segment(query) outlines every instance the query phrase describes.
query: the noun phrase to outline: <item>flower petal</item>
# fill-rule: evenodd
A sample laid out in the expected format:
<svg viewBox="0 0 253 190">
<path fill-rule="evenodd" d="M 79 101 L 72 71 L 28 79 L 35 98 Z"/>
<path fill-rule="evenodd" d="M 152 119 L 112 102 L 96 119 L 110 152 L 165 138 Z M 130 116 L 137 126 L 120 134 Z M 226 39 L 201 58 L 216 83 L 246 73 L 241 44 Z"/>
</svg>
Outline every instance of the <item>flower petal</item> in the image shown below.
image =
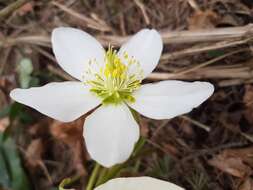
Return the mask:
<svg viewBox="0 0 253 190">
<path fill-rule="evenodd" d="M 135 144 L 139 138 L 139 127 L 128 108 L 124 103 L 120 105 L 110 105 L 102 106 L 96 110 L 89 116 L 86 119 L 84 126 L 84 136 L 86 143 L 87 148 L 89 153 L 92 158 L 102 165 L 106 167 L 110 167 L 116 164 L 121 163 L 127 160 L 130 156 L 134 148 Z"/>
<path fill-rule="evenodd" d="M 149 177 L 131 177 L 127 178 L 119 178 L 113 179 L 109 181 L 102 185 L 101 185 L 94 189 L 96 190 L 184 190 L 184 189 L 174 184 L 164 181 Z"/>
<path fill-rule="evenodd" d="M 136 100 L 135 102 L 128 105 L 145 116 L 155 119 L 169 119 L 182 114 L 189 112 L 194 108 L 198 106 L 202 103 L 213 94 L 214 90 L 213 85 L 207 82 L 186 82 L 180 81 L 173 80 L 169 81 L 164 81 L 156 83 L 143 85 L 139 90 L 134 93 Z"/>
<path fill-rule="evenodd" d="M 63 122 L 67 122 L 72 121 L 99 105 L 101 101 L 91 94 L 89 90 L 85 85 L 80 82 L 55 82 L 47 84 L 41 87 L 35 87 L 28 89 L 16 89 L 12 90 L 10 94 L 11 98 L 20 103 L 27 105 L 48 116 Z"/>
<path fill-rule="evenodd" d="M 66 27 L 60 27 L 53 30 L 52 35 L 52 41 L 53 51 L 55 55 L 57 60 L 62 68 L 71 75 L 77 79 L 83 80 L 83 76 L 89 62 L 89 60 L 96 60 L 99 64 L 103 64 L 104 60 L 105 52 L 102 46 L 97 40 L 87 33 L 83 31 L 77 29 Z"/>
<path fill-rule="evenodd" d="M 124 52 L 127 52 L 130 57 L 132 57 L 138 61 L 139 61 L 140 65 L 143 70 L 144 77 L 145 77 L 151 73 L 157 65 L 161 55 L 163 46 L 162 40 L 160 35 L 157 31 L 153 29 L 151 30 L 147 29 L 143 29 L 133 36 L 129 41 L 122 45 L 119 52 L 119 55 L 123 61 L 124 59 Z"/>
</svg>

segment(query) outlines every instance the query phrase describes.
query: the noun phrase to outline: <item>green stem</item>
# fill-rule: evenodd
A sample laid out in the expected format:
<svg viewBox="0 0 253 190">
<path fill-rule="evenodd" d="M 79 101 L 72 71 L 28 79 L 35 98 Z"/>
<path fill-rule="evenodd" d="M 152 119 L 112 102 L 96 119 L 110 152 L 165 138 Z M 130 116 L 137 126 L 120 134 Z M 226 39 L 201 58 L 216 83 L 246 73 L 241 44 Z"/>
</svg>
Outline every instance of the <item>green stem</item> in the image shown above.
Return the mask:
<svg viewBox="0 0 253 190">
<path fill-rule="evenodd" d="M 93 190 L 93 188 L 95 184 L 98 173 L 100 169 L 100 166 L 97 162 L 93 170 L 90 178 L 87 185 L 86 190 Z"/>
<path fill-rule="evenodd" d="M 69 186 L 74 183 L 80 179 L 80 178 L 79 174 L 78 176 L 75 176 L 71 178 L 66 178 L 63 180 L 61 182 L 59 186 L 59 190 L 68 190 L 64 188 L 66 187 L 64 186 Z"/>
<path fill-rule="evenodd" d="M 96 187 L 100 185 L 104 182 L 104 178 L 107 176 L 108 170 L 107 168 L 102 168 L 101 172 L 100 173 L 97 181 L 95 187 Z"/>
</svg>

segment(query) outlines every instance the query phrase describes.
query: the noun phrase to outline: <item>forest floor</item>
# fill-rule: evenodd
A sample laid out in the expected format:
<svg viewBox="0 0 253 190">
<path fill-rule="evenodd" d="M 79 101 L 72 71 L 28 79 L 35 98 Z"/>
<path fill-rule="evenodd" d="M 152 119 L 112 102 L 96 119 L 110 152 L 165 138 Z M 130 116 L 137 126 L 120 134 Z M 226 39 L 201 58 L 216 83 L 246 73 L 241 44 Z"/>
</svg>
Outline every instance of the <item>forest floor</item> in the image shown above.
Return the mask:
<svg viewBox="0 0 253 190">
<path fill-rule="evenodd" d="M 163 36 L 164 48 L 162 56 L 157 69 L 143 82 L 151 82 L 168 79 L 175 79 L 189 81 L 209 81 L 215 85 L 215 92 L 213 96 L 200 106 L 188 114 L 169 120 L 157 121 L 141 117 L 141 132 L 147 141 L 143 150 L 153 150 L 148 154 L 144 154 L 131 162 L 128 166 L 122 169 L 118 176 L 140 176 L 147 175 L 173 182 L 189 190 L 253 190 L 253 85 L 253 45 L 253 8 L 253 0 L 124 0 L 120 1 L 114 0 L 103 1 L 99 0 L 0 0 L 0 184 L 0 189 L 26 190 L 30 189 L 41 190 L 54 190 L 65 177 L 77 177 L 73 185 L 77 190 L 85 186 L 93 165 L 85 149 L 82 135 L 82 128 L 85 117 L 71 123 L 61 123 L 45 116 L 28 107 L 13 102 L 9 96 L 9 91 L 17 87 L 23 87 L 40 86 L 49 82 L 56 81 L 73 80 L 57 64 L 51 49 L 50 35 L 54 28 L 60 26 L 69 26 L 79 28 L 93 35 L 106 47 L 110 44 L 117 48 L 130 36 L 143 28 L 156 28 Z"/>
</svg>

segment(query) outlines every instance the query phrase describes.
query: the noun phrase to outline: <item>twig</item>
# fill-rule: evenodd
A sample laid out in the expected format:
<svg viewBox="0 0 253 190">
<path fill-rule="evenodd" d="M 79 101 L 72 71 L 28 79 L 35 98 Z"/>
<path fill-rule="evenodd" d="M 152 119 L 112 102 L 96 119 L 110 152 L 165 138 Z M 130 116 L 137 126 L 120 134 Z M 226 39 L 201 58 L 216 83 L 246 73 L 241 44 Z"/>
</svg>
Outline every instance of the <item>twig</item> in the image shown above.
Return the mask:
<svg viewBox="0 0 253 190">
<path fill-rule="evenodd" d="M 211 44 L 201 47 L 195 47 L 182 50 L 174 52 L 168 53 L 163 54 L 161 58 L 161 61 L 164 61 L 170 59 L 174 59 L 178 58 L 182 56 L 190 55 L 198 53 L 207 52 L 207 51 L 223 49 L 225 48 L 232 47 L 239 45 L 245 44 L 252 40 L 253 38 L 251 37 L 241 40 L 231 41 L 224 41 L 215 43 L 210 45 Z"/>
<path fill-rule="evenodd" d="M 234 142 L 232 143 L 224 144 L 217 147 L 211 148 L 212 149 L 207 149 L 195 150 L 194 153 L 190 154 L 191 155 L 185 156 L 181 161 L 180 159 L 180 163 L 182 163 L 193 159 L 197 157 L 203 156 L 208 154 L 209 155 L 213 154 L 224 149 L 234 148 L 246 146 L 248 145 L 248 143 L 240 142 Z"/>
<path fill-rule="evenodd" d="M 0 64 L 0 76 L 3 74 L 5 67 L 7 63 L 7 60 L 9 56 L 11 51 L 11 47 L 7 48 L 6 49 L 3 56 L 2 56 Z"/>
<path fill-rule="evenodd" d="M 229 66 L 216 66 L 201 68 L 193 72 L 188 73 L 186 74 L 180 75 L 169 73 L 154 72 L 150 74 L 147 78 L 147 79 L 152 80 L 163 80 L 174 79 L 189 80 L 210 79 L 229 79 L 227 78 L 234 79 L 251 79 L 253 76 L 252 70 L 250 67 L 243 65 L 233 65 L 233 67 Z"/>
<path fill-rule="evenodd" d="M 164 122 L 158 127 L 156 129 L 153 133 L 150 139 L 152 142 L 154 139 L 164 127 L 166 127 L 170 120 L 164 120 L 166 121 L 162 121 Z"/>
<path fill-rule="evenodd" d="M 242 132 L 239 133 L 244 137 L 244 138 L 248 140 L 252 143 L 253 143 L 253 136 L 250 135 L 246 133 Z"/>
<path fill-rule="evenodd" d="M 160 145 L 159 144 L 154 142 L 151 140 L 147 139 L 147 142 L 155 148 L 166 154 L 169 154 L 171 157 L 172 158 L 175 160 L 179 160 L 178 159 L 175 155 L 172 154 Z"/>
<path fill-rule="evenodd" d="M 52 4 L 59 8 L 70 15 L 76 18 L 77 19 L 79 19 L 85 23 L 87 27 L 98 30 L 104 32 L 113 30 L 105 23 L 105 22 L 100 19 L 96 18 L 96 19 L 89 18 L 84 15 L 81 14 L 63 5 L 56 2 L 52 2 Z"/>
<path fill-rule="evenodd" d="M 252 24 L 241 27 L 235 27 L 215 29 L 210 30 L 192 31 L 177 31 L 161 32 L 163 38 L 163 42 L 166 44 L 187 43 L 199 42 L 222 41 L 226 41 L 230 40 L 231 44 L 233 40 L 235 40 L 234 44 L 224 45 L 224 47 L 228 47 L 240 44 L 247 43 L 250 38 L 246 39 L 248 40 L 242 39 L 248 35 L 253 34 L 253 24 Z M 6 45 L 14 45 L 17 43 L 27 43 L 40 45 L 50 47 L 50 36 L 34 36 L 24 36 L 16 38 L 8 38 L 0 40 L 0 47 Z M 97 37 L 101 43 L 105 46 L 111 44 L 115 46 L 119 46 L 129 39 L 132 36 L 126 36 L 104 35 L 98 35 Z"/>
<path fill-rule="evenodd" d="M 124 36 L 127 34 L 126 31 L 124 18 L 124 14 L 121 14 L 119 15 L 120 23 L 121 34 Z"/>
<path fill-rule="evenodd" d="M 49 59 L 50 60 L 56 63 L 57 63 L 57 62 L 54 56 L 41 48 L 38 46 L 34 46 L 33 48 L 38 52 Z"/>
<path fill-rule="evenodd" d="M 200 128 L 206 130 L 204 131 L 210 132 L 211 128 L 210 130 L 210 127 L 204 124 L 200 123 L 200 122 L 193 119 L 189 117 L 185 116 L 180 116 L 181 118 L 190 122 Z"/>
<path fill-rule="evenodd" d="M 11 14 L 12 14 L 12 12 L 19 8 L 30 0 L 18 0 L 14 2 L 9 5 L 0 11 L 0 21 L 1 21 L 7 17 Z"/>
<path fill-rule="evenodd" d="M 198 65 L 188 69 L 184 69 L 183 71 L 178 71 L 174 73 L 155 73 L 157 72 L 151 73 L 148 77 L 148 79 L 155 80 L 179 79 L 185 79 L 189 78 L 193 79 L 200 78 L 241 78 L 245 79 L 246 78 L 251 78 L 253 75 L 250 67 L 246 67 L 242 65 L 241 64 L 241 68 L 239 65 L 234 66 L 216 67 L 206 67 L 207 66 L 223 59 L 234 54 L 240 53 L 241 52 L 248 51 L 251 49 L 245 48 L 237 50 L 236 50 L 215 58 L 206 62 L 202 63 Z M 203 69 L 204 66 L 207 69 Z M 201 74 L 196 74 L 196 73 L 200 73 Z"/>
<path fill-rule="evenodd" d="M 233 86 L 244 84 L 249 84 L 253 83 L 253 79 L 244 80 L 242 79 L 230 79 L 232 80 L 228 79 L 230 80 L 223 80 L 218 82 L 218 86 L 220 87 L 224 87 Z"/>
<path fill-rule="evenodd" d="M 215 58 L 211 60 L 205 62 L 193 67 L 188 69 L 184 69 L 183 71 L 179 71 L 173 74 L 178 75 L 182 75 L 192 72 L 196 70 L 207 66 L 223 59 L 232 55 L 246 51 L 250 51 L 249 50 L 248 48 L 243 48 L 245 49 L 241 49 L 230 52 Z"/>
<path fill-rule="evenodd" d="M 207 42 L 221 41 L 234 40 L 240 40 L 240 39 L 245 37 L 248 35 L 253 34 L 253 24 L 250 24 L 245 26 L 239 27 L 232 27 L 209 29 L 189 31 L 190 30 L 180 31 L 165 31 L 165 30 L 160 32 L 162 36 L 163 42 L 166 44 L 175 44 L 186 43 Z M 108 45 L 108 41 L 109 42 L 115 46 L 119 46 L 130 38 L 132 36 L 121 37 L 123 36 L 107 35 L 100 35 L 102 36 L 98 36 L 98 37 L 103 44 Z"/>
<path fill-rule="evenodd" d="M 46 47 L 51 47 L 51 41 L 49 36 L 23 36 L 15 38 L 10 38 L 8 39 L 7 37 L 6 42 L 8 46 L 8 42 L 9 44 L 10 45 L 14 45 L 18 43 L 25 43 L 34 45 L 38 45 Z M 0 45 L 1 47 L 1 43 Z"/>
<path fill-rule="evenodd" d="M 144 4 L 139 0 L 134 0 L 135 4 L 139 7 L 142 13 L 146 24 L 149 25 L 150 24 L 150 20 L 147 14 Z"/>
</svg>

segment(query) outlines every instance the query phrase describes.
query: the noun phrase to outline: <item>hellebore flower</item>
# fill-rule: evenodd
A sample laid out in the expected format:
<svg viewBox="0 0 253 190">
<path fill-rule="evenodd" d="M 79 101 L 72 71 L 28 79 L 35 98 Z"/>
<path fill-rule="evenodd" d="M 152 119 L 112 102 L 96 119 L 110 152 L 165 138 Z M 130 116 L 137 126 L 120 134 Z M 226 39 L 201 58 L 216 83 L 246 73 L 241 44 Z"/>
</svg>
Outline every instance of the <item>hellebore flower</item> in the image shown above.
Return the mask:
<svg viewBox="0 0 253 190">
<path fill-rule="evenodd" d="M 131 177 L 127 178 L 116 178 L 109 181 L 102 185 L 101 185 L 94 189 L 95 190 L 184 190 L 184 189 L 174 184 L 164 181 L 149 177 Z"/>
<path fill-rule="evenodd" d="M 11 91 L 10 96 L 16 101 L 29 106 L 48 116 L 60 121 L 67 122 L 73 121 L 94 108 L 98 107 L 94 112 L 87 117 L 84 126 L 84 133 L 83 133 L 88 151 L 92 158 L 105 167 L 110 167 L 115 164 L 124 162 L 128 159 L 139 137 L 139 127 L 132 114 L 129 107 L 143 115 L 155 119 L 169 119 L 181 114 L 187 113 L 207 99 L 214 91 L 213 85 L 206 82 L 185 82 L 173 80 L 141 85 L 141 81 L 149 74 L 151 73 L 158 63 L 162 50 L 163 45 L 159 33 L 155 30 L 144 29 L 137 33 L 127 42 L 122 46 L 118 52 L 111 47 L 106 52 L 99 42 L 87 33 L 73 28 L 61 27 L 53 30 L 52 37 L 52 41 L 53 51 L 60 66 L 68 73 L 79 81 L 57 82 L 53 82 L 41 87 L 36 87 L 28 89 L 15 89 Z"/>
</svg>

